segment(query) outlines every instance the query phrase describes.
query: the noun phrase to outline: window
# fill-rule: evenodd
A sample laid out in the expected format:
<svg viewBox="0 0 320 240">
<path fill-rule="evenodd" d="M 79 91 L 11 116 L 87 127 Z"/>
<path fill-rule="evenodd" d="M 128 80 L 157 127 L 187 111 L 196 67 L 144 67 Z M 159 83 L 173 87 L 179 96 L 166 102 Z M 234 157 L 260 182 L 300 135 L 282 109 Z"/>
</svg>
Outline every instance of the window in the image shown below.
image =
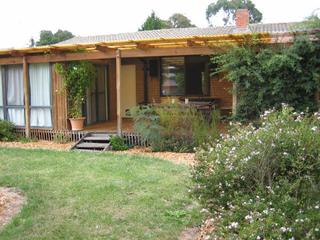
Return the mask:
<svg viewBox="0 0 320 240">
<path fill-rule="evenodd" d="M 208 66 L 209 58 L 201 56 L 192 56 L 190 57 L 168 57 L 162 58 L 161 65 L 162 75 L 161 92 L 162 96 L 205 96 L 209 95 L 210 84 L 209 83 L 209 75 Z"/>
<path fill-rule="evenodd" d="M 12 122 L 18 126 L 25 126 L 24 106 L 24 102 L 23 81 L 23 69 L 22 65 L 11 65 L 7 67 L 5 73 L 5 80 L 6 92 L 5 90 L 6 98 L 6 119 Z"/>
<path fill-rule="evenodd" d="M 161 73 L 162 79 L 161 89 L 163 97 L 164 96 L 180 96 L 185 95 L 185 77 L 184 58 L 182 57 L 170 57 L 166 58 L 162 58 L 162 62 L 161 66 L 162 74 Z"/>
<path fill-rule="evenodd" d="M 30 94 L 30 125 L 33 127 L 52 127 L 51 102 L 51 82 L 50 65 L 46 63 L 42 64 L 30 64 L 29 67 Z"/>
</svg>

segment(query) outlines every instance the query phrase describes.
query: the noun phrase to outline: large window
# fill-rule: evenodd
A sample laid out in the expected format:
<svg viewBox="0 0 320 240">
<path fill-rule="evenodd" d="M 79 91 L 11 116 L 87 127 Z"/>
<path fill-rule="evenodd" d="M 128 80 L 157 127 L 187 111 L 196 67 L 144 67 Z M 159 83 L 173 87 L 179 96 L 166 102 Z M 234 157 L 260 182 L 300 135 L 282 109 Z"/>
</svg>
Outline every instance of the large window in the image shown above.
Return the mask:
<svg viewBox="0 0 320 240">
<path fill-rule="evenodd" d="M 51 82 L 50 65 L 46 63 L 42 64 L 30 64 L 29 67 L 30 92 L 30 125 L 33 127 L 52 127 L 51 104 Z"/>
<path fill-rule="evenodd" d="M 192 56 L 190 57 L 166 57 L 161 59 L 161 72 L 162 70 L 161 79 L 162 77 L 161 86 L 161 92 L 162 96 L 205 96 L 209 95 L 209 84 L 208 57 L 196 56 Z"/>
<path fill-rule="evenodd" d="M 24 94 L 23 67 L 22 65 L 10 65 L 6 66 L 0 66 L 0 119 L 5 119 L 11 121 L 17 126 L 25 126 Z M 51 83 L 50 64 L 30 64 L 29 67 L 30 95 L 30 125 L 33 127 L 52 127 L 51 101 Z"/>
</svg>

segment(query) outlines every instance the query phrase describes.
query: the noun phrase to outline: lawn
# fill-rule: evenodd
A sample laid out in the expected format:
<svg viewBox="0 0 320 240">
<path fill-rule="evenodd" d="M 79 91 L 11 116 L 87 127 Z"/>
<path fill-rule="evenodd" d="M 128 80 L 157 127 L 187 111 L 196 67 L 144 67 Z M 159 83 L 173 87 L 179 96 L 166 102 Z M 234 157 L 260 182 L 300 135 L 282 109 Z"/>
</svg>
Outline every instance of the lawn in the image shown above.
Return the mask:
<svg viewBox="0 0 320 240">
<path fill-rule="evenodd" d="M 199 224 L 200 218 L 199 207 L 188 197 L 189 171 L 186 166 L 173 164 L 163 160 L 144 157 L 120 155 L 109 153 L 62 152 L 45 150 L 0 149 L 0 186 L 10 186 L 19 188 L 25 193 L 28 199 L 26 204 L 22 211 L 0 234 L 0 239 L 141 239 L 177 239 L 180 234 L 186 227 Z"/>
</svg>

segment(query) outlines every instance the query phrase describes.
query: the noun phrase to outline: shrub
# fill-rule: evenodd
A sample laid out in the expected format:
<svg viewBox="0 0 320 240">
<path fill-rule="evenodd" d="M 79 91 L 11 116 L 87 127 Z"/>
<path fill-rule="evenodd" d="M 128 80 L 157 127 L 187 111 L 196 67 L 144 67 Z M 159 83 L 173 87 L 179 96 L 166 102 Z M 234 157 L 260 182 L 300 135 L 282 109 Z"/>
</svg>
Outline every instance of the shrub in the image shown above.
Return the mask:
<svg viewBox="0 0 320 240">
<path fill-rule="evenodd" d="M 112 150 L 119 151 L 129 150 L 128 149 L 128 147 L 125 142 L 123 138 L 118 136 L 112 136 L 110 140 L 111 146 L 112 146 Z"/>
<path fill-rule="evenodd" d="M 309 116 L 302 113 L 298 114 L 285 105 L 280 112 L 272 111 L 266 112 L 262 117 L 259 127 L 236 125 L 232 130 L 230 135 L 224 136 L 219 140 L 198 149 L 197 156 L 197 163 L 193 170 L 192 176 L 194 184 L 192 191 L 200 201 L 213 215 L 216 222 L 217 229 L 214 235 L 225 239 L 320 239 L 320 233 L 320 128 L 320 113 Z"/>
<path fill-rule="evenodd" d="M 11 141 L 15 139 L 16 139 L 16 137 L 14 133 L 14 128 L 15 128 L 14 124 L 8 121 L 4 120 L 0 120 L 0 140 L 3 141 Z"/>
<path fill-rule="evenodd" d="M 71 141 L 71 137 L 70 136 L 63 133 L 57 133 L 55 134 L 54 135 L 53 140 L 54 142 L 59 144 L 63 144 L 67 143 Z"/>
<path fill-rule="evenodd" d="M 161 105 L 145 106 L 133 109 L 132 114 L 134 118 L 134 130 L 138 133 L 151 144 L 152 149 L 155 151 L 164 151 L 187 152 L 193 151 L 195 147 L 206 141 L 209 137 L 213 137 L 217 136 L 216 118 L 216 114 L 213 114 L 212 125 L 205 120 L 202 114 L 193 107 L 175 104 L 163 104 Z"/>
</svg>

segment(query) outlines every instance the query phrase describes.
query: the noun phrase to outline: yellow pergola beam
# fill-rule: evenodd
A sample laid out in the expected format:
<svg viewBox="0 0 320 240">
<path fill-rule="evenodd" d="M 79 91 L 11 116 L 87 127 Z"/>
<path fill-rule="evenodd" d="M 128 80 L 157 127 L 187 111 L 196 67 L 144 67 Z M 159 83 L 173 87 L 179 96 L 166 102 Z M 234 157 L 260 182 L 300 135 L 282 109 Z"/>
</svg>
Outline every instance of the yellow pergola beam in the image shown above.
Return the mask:
<svg viewBox="0 0 320 240">
<path fill-rule="evenodd" d="M 0 50 L 0 55 L 19 56 L 23 56 L 27 54 L 40 53 L 51 53 L 58 54 L 62 52 L 83 51 L 88 51 L 114 49 L 114 50 L 119 49 L 124 50 L 137 49 L 160 48 L 170 47 L 175 46 L 190 46 L 188 47 L 197 46 L 210 46 L 210 44 L 239 42 L 244 41 L 254 35 L 247 33 L 243 34 L 231 34 L 219 35 L 203 36 L 181 37 L 170 38 L 148 39 L 104 42 L 94 43 L 69 44 L 63 45 L 54 45 L 34 47 L 28 48 L 8 49 Z M 272 36 L 267 33 L 262 33 L 260 34 L 256 34 L 257 38 L 263 42 L 271 42 Z"/>
</svg>

